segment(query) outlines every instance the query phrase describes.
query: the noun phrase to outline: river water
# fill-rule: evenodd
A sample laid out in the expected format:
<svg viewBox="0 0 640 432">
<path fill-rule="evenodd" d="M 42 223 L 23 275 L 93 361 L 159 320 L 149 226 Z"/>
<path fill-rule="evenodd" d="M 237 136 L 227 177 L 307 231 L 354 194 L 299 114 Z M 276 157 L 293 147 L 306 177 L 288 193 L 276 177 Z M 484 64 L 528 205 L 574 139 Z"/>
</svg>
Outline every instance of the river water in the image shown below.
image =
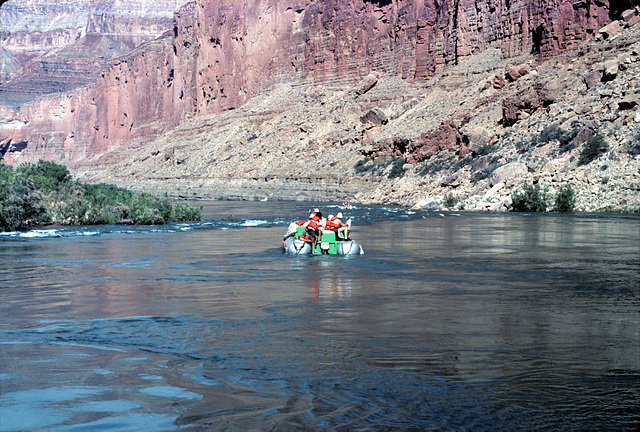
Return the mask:
<svg viewBox="0 0 640 432">
<path fill-rule="evenodd" d="M 205 204 L 206 221 L 150 227 L 53 227 L 0 235 L 0 431 L 171 431 L 175 430 L 378 431 L 404 430 L 471 431 L 635 431 L 640 423 L 640 223 L 638 215 L 590 214 L 546 214 L 542 215 L 426 212 L 384 207 L 362 207 L 342 211 L 355 219 L 352 237 L 364 246 L 365 255 L 350 257 L 295 257 L 283 255 L 280 242 L 289 221 L 307 217 L 307 204 L 215 202 Z M 338 207 L 324 206 L 324 213 L 337 213 Z"/>
</svg>

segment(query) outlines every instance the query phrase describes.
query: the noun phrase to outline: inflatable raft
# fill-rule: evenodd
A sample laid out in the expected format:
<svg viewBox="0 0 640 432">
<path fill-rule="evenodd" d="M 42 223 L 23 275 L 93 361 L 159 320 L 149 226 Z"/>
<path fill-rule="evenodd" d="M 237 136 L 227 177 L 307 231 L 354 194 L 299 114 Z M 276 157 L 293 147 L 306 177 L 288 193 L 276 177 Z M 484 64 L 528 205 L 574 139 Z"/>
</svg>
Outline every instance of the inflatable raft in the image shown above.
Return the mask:
<svg viewBox="0 0 640 432">
<path fill-rule="evenodd" d="M 304 227 L 295 225 L 295 233 L 293 230 L 293 223 L 288 230 L 283 240 L 283 249 L 286 254 L 297 255 L 321 255 L 325 254 L 332 255 L 357 255 L 365 253 L 363 249 L 356 241 L 339 239 L 335 232 L 324 230 L 320 239 L 317 243 L 315 248 L 312 248 L 312 244 L 301 239 L 303 237 Z"/>
</svg>

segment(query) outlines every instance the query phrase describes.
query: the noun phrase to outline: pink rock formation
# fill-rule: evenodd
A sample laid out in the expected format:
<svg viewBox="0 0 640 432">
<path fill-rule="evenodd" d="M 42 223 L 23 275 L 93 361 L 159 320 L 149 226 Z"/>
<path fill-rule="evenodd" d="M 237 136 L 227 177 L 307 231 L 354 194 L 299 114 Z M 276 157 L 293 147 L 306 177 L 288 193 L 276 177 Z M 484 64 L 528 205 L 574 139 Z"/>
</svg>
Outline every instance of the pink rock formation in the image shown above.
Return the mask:
<svg viewBox="0 0 640 432">
<path fill-rule="evenodd" d="M 73 1 L 13 0 L 6 3 L 0 10 L 0 85 L 0 95 L 4 105 L 18 107 L 41 95 L 70 90 L 90 84 L 94 84 L 112 59 L 122 56 L 140 44 L 160 36 L 173 25 L 173 12 L 188 0 L 147 0 L 132 2 L 99 0 Z"/>
<path fill-rule="evenodd" d="M 15 160 L 31 160 L 45 156 L 59 160 L 74 161 L 118 147 L 151 139 L 195 115 L 220 112 L 235 108 L 275 83 L 286 81 L 299 82 L 310 81 L 341 85 L 354 84 L 372 71 L 383 71 L 412 81 L 431 77 L 468 56 L 491 47 L 500 48 L 505 58 L 532 51 L 544 59 L 593 35 L 610 20 L 609 1 L 585 2 L 562 0 L 532 2 L 525 0 L 413 0 L 324 0 L 254 0 L 243 2 L 228 0 L 197 0 L 186 5 L 176 13 L 171 31 L 165 37 L 143 45 L 125 57 L 111 64 L 94 85 L 67 95 L 47 97 L 22 108 L 21 116 L 28 120 L 25 133 L 29 145 Z M 87 29 L 108 28 L 116 34 L 118 26 L 105 20 L 92 20 Z M 456 132 L 446 128 L 441 132 L 454 141 Z M 0 142 L 8 143 L 6 135 L 0 135 Z"/>
</svg>

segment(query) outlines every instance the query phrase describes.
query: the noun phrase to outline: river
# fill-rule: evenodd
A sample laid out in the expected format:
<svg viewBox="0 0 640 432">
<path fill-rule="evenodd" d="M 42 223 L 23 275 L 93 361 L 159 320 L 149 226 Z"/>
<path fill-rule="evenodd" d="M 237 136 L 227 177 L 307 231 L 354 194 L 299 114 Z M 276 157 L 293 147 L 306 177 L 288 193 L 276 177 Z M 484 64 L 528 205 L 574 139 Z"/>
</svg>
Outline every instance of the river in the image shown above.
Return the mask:
<svg viewBox="0 0 640 432">
<path fill-rule="evenodd" d="M 612 214 L 507 214 L 431 212 L 385 207 L 356 207 L 342 212 L 354 218 L 352 237 L 364 246 L 364 256 L 284 256 L 280 244 L 288 222 L 308 216 L 308 203 L 208 202 L 204 204 L 205 221 L 154 226 L 47 227 L 0 236 L 0 431 L 206 431 L 213 430 L 264 431 L 636 431 L 640 420 L 640 216 Z M 336 206 L 322 206 L 324 214 L 340 211 Z"/>
</svg>

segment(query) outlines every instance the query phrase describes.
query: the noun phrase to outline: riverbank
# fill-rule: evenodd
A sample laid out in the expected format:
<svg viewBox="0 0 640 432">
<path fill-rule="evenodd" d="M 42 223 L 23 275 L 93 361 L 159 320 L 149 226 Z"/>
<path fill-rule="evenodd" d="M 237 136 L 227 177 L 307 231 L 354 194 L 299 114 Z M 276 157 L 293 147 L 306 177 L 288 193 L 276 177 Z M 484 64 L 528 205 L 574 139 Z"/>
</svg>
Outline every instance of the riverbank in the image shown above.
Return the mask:
<svg viewBox="0 0 640 432">
<path fill-rule="evenodd" d="M 73 179 L 67 167 L 50 161 L 40 161 L 34 164 L 29 163 L 21 165 L 14 170 L 0 159 L 0 231 L 13 231 L 39 225 L 74 225 L 123 224 L 161 224 L 172 221 L 182 221 L 197 220 L 201 219 L 201 210 L 182 202 L 145 193 L 137 193 L 109 184 L 84 184 Z"/>
</svg>

